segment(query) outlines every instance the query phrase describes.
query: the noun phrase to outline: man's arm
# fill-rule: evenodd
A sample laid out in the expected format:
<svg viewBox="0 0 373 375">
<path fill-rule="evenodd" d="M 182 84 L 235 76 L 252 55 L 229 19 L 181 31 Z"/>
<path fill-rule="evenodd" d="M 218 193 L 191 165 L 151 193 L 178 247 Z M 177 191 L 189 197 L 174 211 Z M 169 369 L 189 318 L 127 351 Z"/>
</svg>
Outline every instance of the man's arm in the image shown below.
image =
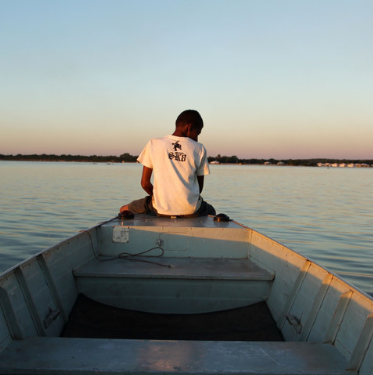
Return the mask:
<svg viewBox="0 0 373 375">
<path fill-rule="evenodd" d="M 154 169 L 149 168 L 144 166 L 143 169 L 141 181 L 141 185 L 144 190 L 151 196 L 153 195 L 153 185 L 151 182 L 151 178 L 153 170 Z"/>
<path fill-rule="evenodd" d="M 204 183 L 204 177 L 203 175 L 201 176 L 197 176 L 197 178 L 199 186 L 199 192 L 201 193 L 203 189 Z"/>
</svg>

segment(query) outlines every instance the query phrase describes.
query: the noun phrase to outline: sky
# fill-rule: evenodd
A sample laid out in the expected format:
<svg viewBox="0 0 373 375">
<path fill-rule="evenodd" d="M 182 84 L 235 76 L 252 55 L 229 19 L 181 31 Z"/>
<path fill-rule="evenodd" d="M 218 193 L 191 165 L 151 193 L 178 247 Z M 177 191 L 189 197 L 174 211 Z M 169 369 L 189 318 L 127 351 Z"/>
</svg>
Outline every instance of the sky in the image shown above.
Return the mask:
<svg viewBox="0 0 373 375">
<path fill-rule="evenodd" d="M 305 159 L 310 158 L 373 159 L 373 0 L 32 0 L 0 0 L 0 154 L 41 154 L 120 155 L 124 153 L 138 155 L 149 139 L 173 133 L 177 116 L 185 109 L 197 109 L 205 122 L 199 141 L 206 146 L 209 156 L 224 155 L 245 158 Z"/>
</svg>

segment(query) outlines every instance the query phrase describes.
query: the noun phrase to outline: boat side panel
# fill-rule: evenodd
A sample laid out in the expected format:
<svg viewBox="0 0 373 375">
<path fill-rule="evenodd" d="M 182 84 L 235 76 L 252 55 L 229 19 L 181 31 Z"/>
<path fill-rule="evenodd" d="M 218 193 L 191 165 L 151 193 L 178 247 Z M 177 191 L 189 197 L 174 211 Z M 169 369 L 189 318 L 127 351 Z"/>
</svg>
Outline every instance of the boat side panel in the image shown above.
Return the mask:
<svg viewBox="0 0 373 375">
<path fill-rule="evenodd" d="M 94 251 L 97 251 L 97 242 L 95 233 L 95 229 L 92 229 L 89 236 L 86 232 L 79 234 L 71 238 L 67 241 L 49 251 L 43 255 L 56 288 L 56 290 L 67 315 L 70 313 L 78 294 L 77 287 L 73 275 L 73 269 L 94 258 Z"/>
<path fill-rule="evenodd" d="M 321 287 L 323 280 L 327 274 L 327 271 L 319 267 L 312 262 L 306 270 L 301 270 L 301 277 L 299 277 L 293 287 L 293 291 L 290 297 L 288 305 L 283 311 L 282 315 L 283 323 L 281 328 L 285 339 L 288 341 L 300 341 L 304 330 L 308 324 L 309 319 L 313 319 L 311 313 L 314 305 L 317 300 L 318 293 Z"/>
<path fill-rule="evenodd" d="M 364 333 L 364 327 L 370 314 L 373 312 L 373 301 L 366 298 L 356 290 L 352 295 L 337 334 L 334 345 L 348 358 L 350 358 L 361 337 Z"/>
<path fill-rule="evenodd" d="M 5 313 L 4 315 L 5 310 L 1 302 L 1 296 L 2 290 L 0 290 L 0 352 L 11 342 L 12 338 L 8 323 L 5 318 Z"/>
<path fill-rule="evenodd" d="M 360 371 L 361 374 L 370 374 L 373 361 L 369 355 L 372 351 L 373 323 L 373 300 L 322 267 L 287 248 L 253 231 L 250 249 L 250 259 L 260 266 L 267 265 L 270 271 L 275 273 L 274 283 L 268 299 L 268 306 L 286 340 L 296 341 L 329 342 L 333 344 L 346 359 L 350 361 L 351 371 L 358 371 L 361 366 L 365 372 Z"/>
<path fill-rule="evenodd" d="M 27 305 L 20 285 L 14 271 L 12 271 L 0 280 L 0 292 L 1 306 L 8 324 L 13 338 L 19 338 L 37 336 L 38 333 L 31 316 Z"/>
<path fill-rule="evenodd" d="M 349 302 L 351 294 L 349 292 L 349 288 L 339 279 L 334 277 L 328 289 L 323 302 L 320 307 L 319 312 L 315 319 L 314 323 L 307 339 L 307 341 L 316 342 L 329 342 L 333 343 L 334 341 L 344 314 Z"/>
<path fill-rule="evenodd" d="M 48 336 L 58 336 L 63 327 L 64 322 L 51 293 L 49 286 L 40 267 L 37 257 L 28 262 L 20 266 L 18 269 L 22 277 L 24 285 L 23 288 L 23 292 L 31 315 L 35 324 L 38 320 L 40 327 L 38 330 L 40 334 Z M 49 318 L 53 316 L 53 320 Z"/>
<path fill-rule="evenodd" d="M 73 275 L 73 268 L 93 258 L 91 241 L 86 233 L 81 233 L 21 263 L 2 276 L 0 280 L 0 299 L 2 311 L 1 315 L 5 317 L 1 322 L 1 330 L 0 341 L 6 343 L 9 339 L 9 335 L 14 339 L 37 336 L 58 336 L 63 327 L 64 321 L 71 310 L 78 294 Z M 92 242 L 95 247 L 96 242 L 93 228 Z M 40 263 L 43 262 L 43 268 Z"/>
<path fill-rule="evenodd" d="M 133 254 L 139 253 L 156 247 L 161 247 L 164 251 L 164 257 L 199 257 L 206 258 L 210 257 L 215 258 L 221 257 L 230 258 L 247 258 L 248 254 L 248 237 L 249 231 L 244 228 L 233 229 L 217 228 L 196 228 L 190 227 L 186 228 L 174 227 L 135 227 L 137 228 L 123 226 L 123 228 L 128 228 L 128 243 L 117 243 L 113 242 L 113 226 L 106 226 L 99 228 L 99 239 L 100 253 L 106 255 L 113 256 L 117 256 L 121 253 L 126 252 Z"/>
<path fill-rule="evenodd" d="M 264 236 L 257 232 L 252 231 L 249 253 L 250 259 L 270 272 L 275 274 L 275 277 L 270 294 L 267 301 L 267 304 L 278 326 L 284 318 L 284 313 L 292 293 L 300 271 L 306 262 L 305 258 L 274 241 L 269 238 Z"/>
<path fill-rule="evenodd" d="M 300 269 L 298 277 L 288 304 L 290 308 L 283 311 L 283 317 L 279 326 L 285 339 L 290 341 L 332 342 L 342 355 L 353 362 L 353 370 L 358 370 L 364 357 L 369 360 L 363 352 L 372 340 L 373 332 L 367 334 L 365 327 L 372 325 L 367 321 L 373 317 L 369 317 L 373 310 L 373 301 L 354 288 L 349 285 L 317 264 L 307 261 L 309 267 Z M 321 330 L 320 323 L 325 330 Z"/>
<path fill-rule="evenodd" d="M 361 366 L 359 374 L 362 375 L 369 375 L 373 374 L 373 345 L 371 342 L 370 345 L 368 348 Z"/>
</svg>

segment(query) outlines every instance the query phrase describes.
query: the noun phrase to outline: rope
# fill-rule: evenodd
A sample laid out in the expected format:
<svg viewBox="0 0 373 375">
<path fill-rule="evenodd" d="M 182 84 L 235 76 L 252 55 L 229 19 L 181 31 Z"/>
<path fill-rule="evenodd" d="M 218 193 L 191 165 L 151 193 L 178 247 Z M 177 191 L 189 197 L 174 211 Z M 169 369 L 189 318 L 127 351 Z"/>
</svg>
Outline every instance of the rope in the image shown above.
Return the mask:
<svg viewBox="0 0 373 375">
<path fill-rule="evenodd" d="M 101 262 L 106 261 L 111 261 L 117 259 L 121 259 L 131 261 L 135 261 L 153 264 L 168 268 L 173 268 L 173 266 L 171 265 L 158 263 L 158 262 L 143 259 L 135 258 L 138 257 L 155 258 L 159 257 L 163 257 L 164 253 L 163 247 L 159 246 L 154 247 L 144 251 L 137 253 L 129 253 L 125 252 L 121 253 L 117 256 L 101 255 L 96 252 L 94 248 L 92 237 L 90 232 L 86 230 L 80 230 L 79 232 L 83 233 L 87 233 L 89 237 L 92 251 L 96 259 Z M 149 253 L 157 249 L 161 250 L 161 253 L 157 255 L 143 255 Z M 109 257 L 105 259 L 100 258 L 100 256 L 103 257 Z"/>
</svg>

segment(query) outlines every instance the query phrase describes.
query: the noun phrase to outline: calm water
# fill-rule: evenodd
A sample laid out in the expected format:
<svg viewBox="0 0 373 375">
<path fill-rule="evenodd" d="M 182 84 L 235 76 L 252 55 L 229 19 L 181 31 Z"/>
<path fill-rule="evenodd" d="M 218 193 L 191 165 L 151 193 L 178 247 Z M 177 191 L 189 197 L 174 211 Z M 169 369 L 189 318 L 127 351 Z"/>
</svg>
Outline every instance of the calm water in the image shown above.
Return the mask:
<svg viewBox="0 0 373 375">
<path fill-rule="evenodd" d="M 219 165 L 210 167 L 212 174 L 205 179 L 204 198 L 215 206 L 218 212 L 224 212 L 234 219 L 266 235 L 299 252 L 340 275 L 346 280 L 373 296 L 373 168 L 321 168 Z M 0 205 L 0 272 L 39 251 L 81 230 L 115 216 L 122 204 L 145 195 L 140 188 L 141 165 L 133 164 L 46 163 L 38 162 L 4 162 L 0 163 L 1 188 Z"/>
</svg>

